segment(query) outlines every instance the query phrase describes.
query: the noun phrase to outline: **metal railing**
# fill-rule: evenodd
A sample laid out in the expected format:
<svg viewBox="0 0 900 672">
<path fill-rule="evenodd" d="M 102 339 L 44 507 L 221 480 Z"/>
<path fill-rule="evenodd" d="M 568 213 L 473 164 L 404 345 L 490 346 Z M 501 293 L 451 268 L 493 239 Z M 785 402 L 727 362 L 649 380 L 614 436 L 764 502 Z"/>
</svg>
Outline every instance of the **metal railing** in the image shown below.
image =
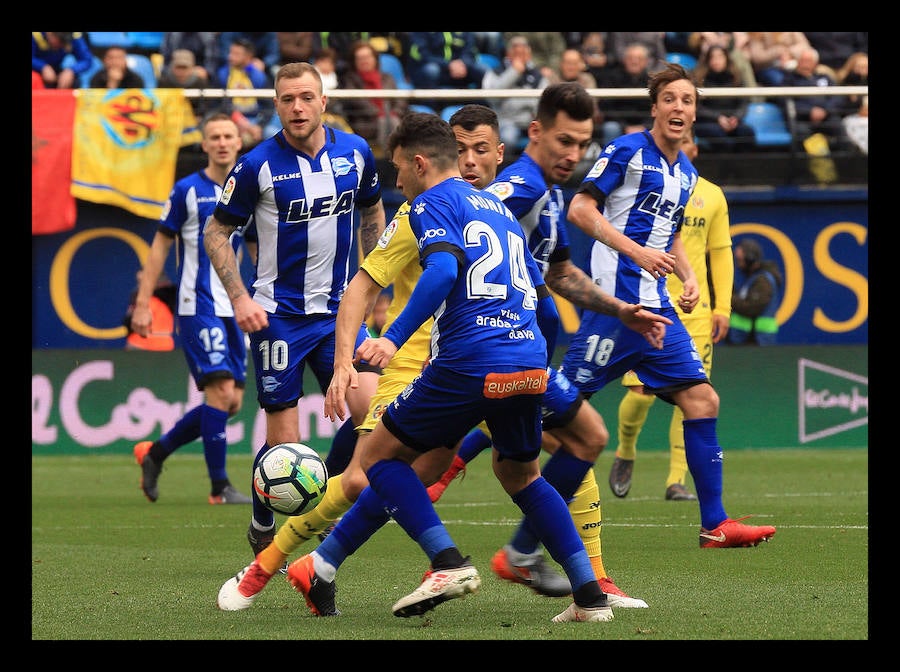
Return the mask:
<svg viewBox="0 0 900 672">
<path fill-rule="evenodd" d="M 412 102 L 426 100 L 455 100 L 466 99 L 474 102 L 487 99 L 516 98 L 537 98 L 540 94 L 539 90 L 506 89 L 380 89 L 376 90 L 362 89 L 335 89 L 327 92 L 329 98 L 342 99 L 373 98 L 406 99 Z M 723 97 L 774 98 L 829 96 L 868 95 L 868 86 L 835 86 L 831 87 L 727 87 L 700 89 L 701 99 Z M 274 97 L 275 89 L 233 89 L 208 88 L 204 89 L 184 89 L 184 96 L 191 98 L 255 97 Z M 618 99 L 645 98 L 649 95 L 645 88 L 592 88 L 587 90 L 593 97 Z"/>
<path fill-rule="evenodd" d="M 704 99 L 728 97 L 746 98 L 750 103 L 783 99 L 787 126 L 793 140 L 786 152 L 791 167 L 787 169 L 790 174 L 784 181 L 791 183 L 802 181 L 804 151 L 801 139 L 796 136 L 794 98 L 820 96 L 866 96 L 870 90 L 867 86 L 797 87 L 728 87 L 700 89 L 700 106 Z M 461 102 L 494 101 L 505 98 L 539 98 L 540 90 L 504 89 L 336 89 L 326 92 L 329 99 L 346 100 L 365 98 L 404 99 L 412 103 L 425 102 L 434 107 L 435 102 L 446 100 L 448 105 Z M 237 89 L 207 88 L 203 89 L 183 89 L 184 95 L 190 99 L 214 100 L 237 97 L 275 98 L 275 89 Z M 592 88 L 587 91 L 597 99 L 627 99 L 642 100 L 642 106 L 648 102 L 648 90 L 641 88 Z M 714 165 L 706 165 L 711 173 L 716 168 L 723 168 L 724 172 L 718 176 L 720 180 L 730 180 L 729 170 L 735 169 L 738 161 L 721 160 Z M 860 165 L 866 166 L 866 157 L 855 156 L 851 160 L 856 168 L 850 171 L 856 175 L 863 171 L 867 183 L 867 169 L 858 170 Z M 761 147 L 758 156 L 759 162 L 771 161 L 771 156 Z M 741 154 L 740 162 L 746 164 L 748 156 Z M 735 183 L 743 183 L 743 177 L 735 177 Z M 849 181 L 856 183 L 861 180 L 854 178 Z"/>
</svg>

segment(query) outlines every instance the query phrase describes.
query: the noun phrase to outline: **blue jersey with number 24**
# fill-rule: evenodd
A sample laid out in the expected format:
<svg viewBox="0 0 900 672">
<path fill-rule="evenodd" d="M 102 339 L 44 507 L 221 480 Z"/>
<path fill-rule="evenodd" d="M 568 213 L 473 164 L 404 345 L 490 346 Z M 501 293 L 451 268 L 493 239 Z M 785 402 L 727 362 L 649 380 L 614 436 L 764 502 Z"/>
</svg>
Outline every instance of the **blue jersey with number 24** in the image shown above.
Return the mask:
<svg viewBox="0 0 900 672">
<path fill-rule="evenodd" d="M 432 360 L 461 371 L 484 372 L 546 367 L 546 342 L 537 322 L 537 286 L 544 284 L 540 270 L 528 249 L 521 225 L 508 208 L 492 194 L 478 190 L 460 178 L 450 178 L 420 194 L 411 204 L 409 223 L 417 240 L 422 260 L 436 250 L 452 251 L 460 261 L 461 272 L 436 313 L 432 336 Z"/>
</svg>

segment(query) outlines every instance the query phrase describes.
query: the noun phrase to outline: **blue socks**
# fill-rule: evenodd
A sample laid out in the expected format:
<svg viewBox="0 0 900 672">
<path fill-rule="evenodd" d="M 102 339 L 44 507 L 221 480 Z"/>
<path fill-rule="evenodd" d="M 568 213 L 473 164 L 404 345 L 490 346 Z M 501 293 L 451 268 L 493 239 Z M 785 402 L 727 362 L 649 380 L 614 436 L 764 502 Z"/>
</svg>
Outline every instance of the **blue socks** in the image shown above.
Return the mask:
<svg viewBox="0 0 900 672">
<path fill-rule="evenodd" d="M 265 530 L 274 527 L 275 521 L 274 512 L 267 508 L 259 501 L 257 497 L 252 496 L 252 520 L 257 523 L 258 529 Z M 251 491 L 253 488 L 252 479 L 252 475 L 258 463 L 264 454 L 268 451 L 270 447 L 268 443 L 264 443 L 254 458 L 253 468 L 251 472 Z"/>
<path fill-rule="evenodd" d="M 158 442 L 164 450 L 166 456 L 168 456 L 180 447 L 190 442 L 195 440 L 201 436 L 201 427 L 203 410 L 207 405 L 201 404 L 188 411 L 182 418 L 178 420 L 169 432 L 160 437 Z"/>
<path fill-rule="evenodd" d="M 368 470 L 367 475 L 371 488 L 383 499 L 386 511 L 422 549 L 431 561 L 441 551 L 455 546 L 452 539 L 435 511 L 425 488 L 411 467 L 401 460 L 380 460 Z M 384 495 L 389 493 L 393 499 L 389 500 Z"/>
<path fill-rule="evenodd" d="M 468 433 L 463 439 L 457 454 L 467 464 L 481 453 L 492 445 L 492 439 L 481 430 L 476 428 Z"/>
<path fill-rule="evenodd" d="M 592 581 L 596 583 L 596 577 L 583 543 L 571 519 L 566 503 L 557 491 L 544 478 L 540 477 L 511 498 L 519 508 L 553 559 L 563 567 L 573 589 L 576 590 L 585 584 Z"/>
<path fill-rule="evenodd" d="M 718 441 L 716 429 L 717 418 L 701 418 L 691 420 L 685 419 L 683 423 L 686 459 L 697 493 L 700 510 L 702 527 L 707 530 L 712 530 L 728 517 L 726 513 L 721 499 L 723 486 L 723 453 Z"/>
<path fill-rule="evenodd" d="M 584 478 L 586 473 L 593 465 L 570 454 L 560 448 L 547 460 L 542 469 L 542 477 L 559 493 L 565 504 L 571 500 Z M 529 554 L 535 552 L 540 542 L 540 536 L 527 517 L 521 523 L 510 543 L 514 549 L 522 553 Z"/>
<path fill-rule="evenodd" d="M 337 475 L 341 473 L 345 470 L 351 459 L 355 449 L 357 436 L 352 418 L 348 418 L 340 427 L 333 438 L 330 450 L 325 460 L 325 464 L 328 471 L 329 476 Z"/>
<path fill-rule="evenodd" d="M 371 487 L 367 487 L 362 492 L 352 507 L 343 515 L 335 528 L 315 550 L 327 562 L 337 569 L 346 558 L 357 550 L 379 529 L 391 519 L 385 510 L 384 503 Z"/>
<path fill-rule="evenodd" d="M 205 405 L 201 406 L 202 410 L 200 421 L 200 426 L 204 449 L 204 455 L 211 482 L 222 481 L 228 481 L 226 466 L 227 449 L 226 428 L 228 417 L 228 412 Z"/>
</svg>

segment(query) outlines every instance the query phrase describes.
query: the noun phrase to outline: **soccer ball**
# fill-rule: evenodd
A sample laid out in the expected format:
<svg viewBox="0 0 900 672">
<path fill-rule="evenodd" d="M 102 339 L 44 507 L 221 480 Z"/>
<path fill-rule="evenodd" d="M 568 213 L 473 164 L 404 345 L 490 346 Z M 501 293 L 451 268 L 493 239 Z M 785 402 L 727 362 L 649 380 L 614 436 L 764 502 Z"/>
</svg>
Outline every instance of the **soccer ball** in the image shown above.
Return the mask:
<svg viewBox="0 0 900 672">
<path fill-rule="evenodd" d="M 326 466 L 316 451 L 306 445 L 298 443 L 282 443 L 268 449 L 258 462 L 253 475 L 253 492 L 257 500 L 272 511 L 292 516 L 301 514 L 311 510 L 316 506 L 326 492 L 328 475 Z"/>
</svg>

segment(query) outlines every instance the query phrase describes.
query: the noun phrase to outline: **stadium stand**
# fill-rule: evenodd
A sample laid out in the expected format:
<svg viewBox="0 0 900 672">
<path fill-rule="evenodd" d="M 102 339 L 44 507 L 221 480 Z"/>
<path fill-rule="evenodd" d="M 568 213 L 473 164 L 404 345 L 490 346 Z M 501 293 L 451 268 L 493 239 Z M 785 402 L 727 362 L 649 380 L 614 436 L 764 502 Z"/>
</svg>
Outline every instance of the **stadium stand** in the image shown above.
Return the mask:
<svg viewBox="0 0 900 672">
<path fill-rule="evenodd" d="M 379 54 L 379 69 L 383 72 L 392 75 L 396 82 L 398 89 L 410 90 L 414 88 L 408 79 L 400 59 L 392 54 L 387 52 L 383 52 Z"/>
<path fill-rule="evenodd" d="M 126 58 L 127 66 L 142 77 L 146 88 L 156 88 L 157 84 L 157 76 L 153 64 L 148 56 L 141 54 L 129 53 Z"/>
<path fill-rule="evenodd" d="M 103 68 L 102 61 L 98 56 L 94 55 L 92 59 L 92 66 L 79 76 L 80 88 L 90 88 L 90 81 L 94 74 Z"/>
<path fill-rule="evenodd" d="M 697 65 L 697 58 L 691 54 L 687 53 L 673 52 L 668 52 L 666 55 L 666 61 L 678 64 L 690 71 L 693 71 Z"/>
<path fill-rule="evenodd" d="M 790 147 L 792 143 L 792 135 L 782 111 L 780 107 L 774 103 L 766 102 L 755 102 L 748 105 L 743 121 L 754 129 L 756 145 L 760 147 Z"/>
</svg>

